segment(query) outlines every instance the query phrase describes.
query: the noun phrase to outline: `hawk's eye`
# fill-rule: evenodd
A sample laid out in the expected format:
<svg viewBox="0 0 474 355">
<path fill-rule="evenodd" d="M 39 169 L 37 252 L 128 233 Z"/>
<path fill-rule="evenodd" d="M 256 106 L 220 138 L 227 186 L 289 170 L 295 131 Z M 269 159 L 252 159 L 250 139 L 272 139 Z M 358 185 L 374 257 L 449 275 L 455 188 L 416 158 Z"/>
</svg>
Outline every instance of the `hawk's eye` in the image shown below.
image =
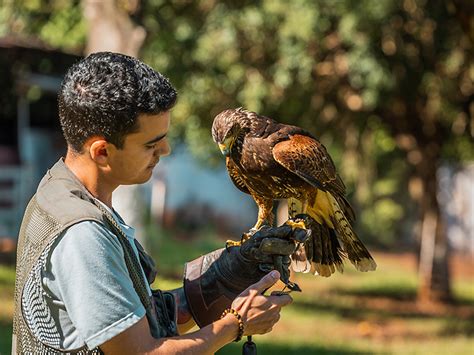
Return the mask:
<svg viewBox="0 0 474 355">
<path fill-rule="evenodd" d="M 231 136 L 227 136 L 224 140 L 223 144 L 228 147 L 230 147 L 231 146 L 233 141 L 233 137 L 230 135 Z"/>
<path fill-rule="evenodd" d="M 225 138 L 222 140 L 226 141 L 230 140 L 228 139 L 234 136 L 233 135 L 232 129 L 231 129 L 227 131 L 223 138 Z"/>
</svg>

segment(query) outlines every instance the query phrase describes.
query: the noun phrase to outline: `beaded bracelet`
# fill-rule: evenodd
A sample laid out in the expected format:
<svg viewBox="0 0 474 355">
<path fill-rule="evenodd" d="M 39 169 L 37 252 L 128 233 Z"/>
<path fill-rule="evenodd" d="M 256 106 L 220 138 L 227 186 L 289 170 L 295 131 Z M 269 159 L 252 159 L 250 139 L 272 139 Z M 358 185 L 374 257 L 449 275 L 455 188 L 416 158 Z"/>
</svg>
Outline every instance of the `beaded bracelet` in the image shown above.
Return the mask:
<svg viewBox="0 0 474 355">
<path fill-rule="evenodd" d="M 228 314 L 232 314 L 233 315 L 237 318 L 239 326 L 238 334 L 235 340 L 233 341 L 238 342 L 242 339 L 242 338 L 244 331 L 244 323 L 243 323 L 241 315 L 235 310 L 231 308 L 226 308 L 228 309 L 225 309 L 220 318 L 222 319 L 223 318 Z"/>
</svg>

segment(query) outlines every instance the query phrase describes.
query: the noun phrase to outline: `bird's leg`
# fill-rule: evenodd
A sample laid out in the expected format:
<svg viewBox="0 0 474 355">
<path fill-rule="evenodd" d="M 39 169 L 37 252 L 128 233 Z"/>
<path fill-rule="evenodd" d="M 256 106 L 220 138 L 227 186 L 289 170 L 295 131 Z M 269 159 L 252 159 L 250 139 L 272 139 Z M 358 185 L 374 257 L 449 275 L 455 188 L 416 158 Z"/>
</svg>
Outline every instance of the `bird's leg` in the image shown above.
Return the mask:
<svg viewBox="0 0 474 355">
<path fill-rule="evenodd" d="M 251 228 L 248 233 L 243 233 L 240 241 L 226 240 L 226 248 L 233 246 L 239 246 L 248 239 L 263 226 L 266 221 L 269 225 L 273 225 L 273 216 L 272 212 L 273 206 L 273 198 L 267 198 L 259 196 L 252 195 L 255 201 L 259 208 L 258 217 L 257 221 L 254 227 Z"/>
<path fill-rule="evenodd" d="M 255 231 L 259 230 L 261 226 L 265 223 L 265 219 L 263 219 L 259 217 L 257 220 L 256 224 L 251 229 L 251 230 L 255 230 Z M 260 213 L 259 214 L 260 216 Z"/>
<path fill-rule="evenodd" d="M 249 230 L 252 232 L 258 231 L 265 223 L 271 226 L 273 225 L 273 221 L 274 217 L 270 209 L 270 211 L 264 218 L 263 216 L 263 212 L 262 214 L 260 210 L 259 212 L 259 216 L 257 221 L 255 225 Z"/>
<path fill-rule="evenodd" d="M 292 212 L 290 217 L 292 217 L 297 214 L 306 214 L 308 206 L 308 200 L 306 199 L 302 201 L 291 199 L 291 210 Z M 296 228 L 307 229 L 307 228 L 303 220 L 288 220 L 285 224 L 289 225 L 294 229 Z"/>
<path fill-rule="evenodd" d="M 273 198 L 267 198 L 259 196 L 253 196 L 253 197 L 257 204 L 259 208 L 258 217 L 257 221 L 253 228 L 251 228 L 249 232 L 243 234 L 242 239 L 242 243 L 249 238 L 265 224 L 265 222 L 270 226 L 272 226 L 274 217 L 272 212 L 273 206 Z"/>
</svg>

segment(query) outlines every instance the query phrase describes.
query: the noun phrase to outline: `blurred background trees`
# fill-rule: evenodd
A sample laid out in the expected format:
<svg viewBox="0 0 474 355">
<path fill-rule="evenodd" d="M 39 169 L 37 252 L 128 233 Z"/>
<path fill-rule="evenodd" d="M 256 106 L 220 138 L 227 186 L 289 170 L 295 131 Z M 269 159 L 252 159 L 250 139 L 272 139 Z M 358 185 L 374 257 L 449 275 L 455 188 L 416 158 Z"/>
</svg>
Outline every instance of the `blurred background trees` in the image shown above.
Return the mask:
<svg viewBox="0 0 474 355">
<path fill-rule="evenodd" d="M 242 106 L 286 123 L 297 124 L 309 130 L 326 145 L 348 186 L 349 193 L 359 216 L 357 228 L 363 239 L 383 248 L 420 247 L 420 273 L 419 296 L 421 300 L 449 300 L 451 296 L 449 278 L 449 247 L 437 197 L 439 188 L 437 172 L 442 163 L 454 165 L 474 159 L 473 86 L 474 67 L 472 63 L 473 5 L 469 0 L 388 0 L 292 1 L 262 0 L 258 1 L 123 0 L 107 2 L 118 11 L 116 21 L 126 15 L 147 31 L 139 57 L 169 77 L 179 90 L 179 103 L 173 111 L 172 138 L 185 142 L 196 156 L 210 164 L 216 164 L 219 158 L 210 135 L 210 126 L 215 115 L 225 108 Z M 50 45 L 77 53 L 84 53 L 88 42 L 88 1 L 5 0 L 0 13 L 0 33 L 37 36 Z"/>
</svg>

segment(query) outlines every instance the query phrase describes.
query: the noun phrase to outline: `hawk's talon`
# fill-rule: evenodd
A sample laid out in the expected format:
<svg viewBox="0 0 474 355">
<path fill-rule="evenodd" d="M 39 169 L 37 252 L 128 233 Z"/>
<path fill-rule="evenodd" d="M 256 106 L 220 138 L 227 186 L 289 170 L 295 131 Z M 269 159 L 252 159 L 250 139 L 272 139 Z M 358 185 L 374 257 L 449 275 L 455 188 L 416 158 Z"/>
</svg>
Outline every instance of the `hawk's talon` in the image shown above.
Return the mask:
<svg viewBox="0 0 474 355">
<path fill-rule="evenodd" d="M 292 292 L 302 292 L 301 288 L 295 283 L 294 283 L 290 281 L 286 283 L 284 283 L 284 288 L 280 291 L 273 291 L 272 294 L 273 295 L 279 296 L 284 295 L 288 295 Z M 287 289 L 288 289 L 288 291 L 284 291 Z"/>
<path fill-rule="evenodd" d="M 289 289 L 291 293 L 292 292 L 302 292 L 302 289 L 296 283 L 289 281 L 289 282 L 285 284 L 285 287 Z"/>
<path fill-rule="evenodd" d="M 241 239 L 241 243 L 243 243 L 250 239 L 253 235 L 254 234 L 248 233 L 243 233 Z"/>
<path fill-rule="evenodd" d="M 241 242 L 239 243 L 243 243 L 250 239 L 254 234 L 258 232 L 258 229 L 252 228 L 247 232 L 242 234 L 241 238 Z"/>
<path fill-rule="evenodd" d="M 240 245 L 244 242 L 242 240 L 240 241 L 227 240 L 225 243 L 225 249 L 227 250 L 231 247 L 235 247 L 242 246 Z"/>
<path fill-rule="evenodd" d="M 287 225 L 288 225 L 294 229 L 298 228 L 303 229 L 308 229 L 306 226 L 304 221 L 300 219 L 299 219 L 295 221 L 293 220 L 289 220 L 284 223 Z"/>
<path fill-rule="evenodd" d="M 285 288 L 283 290 L 279 291 L 274 291 L 273 290 L 272 295 L 277 296 L 289 295 L 291 293 L 291 289 L 290 291 L 284 291 L 286 287 L 285 285 Z"/>
<path fill-rule="evenodd" d="M 225 246 L 226 250 L 231 247 L 239 247 L 245 242 L 251 238 L 256 232 L 257 231 L 252 228 L 249 232 L 245 233 L 242 234 L 241 239 L 240 241 L 227 240 Z"/>
</svg>

